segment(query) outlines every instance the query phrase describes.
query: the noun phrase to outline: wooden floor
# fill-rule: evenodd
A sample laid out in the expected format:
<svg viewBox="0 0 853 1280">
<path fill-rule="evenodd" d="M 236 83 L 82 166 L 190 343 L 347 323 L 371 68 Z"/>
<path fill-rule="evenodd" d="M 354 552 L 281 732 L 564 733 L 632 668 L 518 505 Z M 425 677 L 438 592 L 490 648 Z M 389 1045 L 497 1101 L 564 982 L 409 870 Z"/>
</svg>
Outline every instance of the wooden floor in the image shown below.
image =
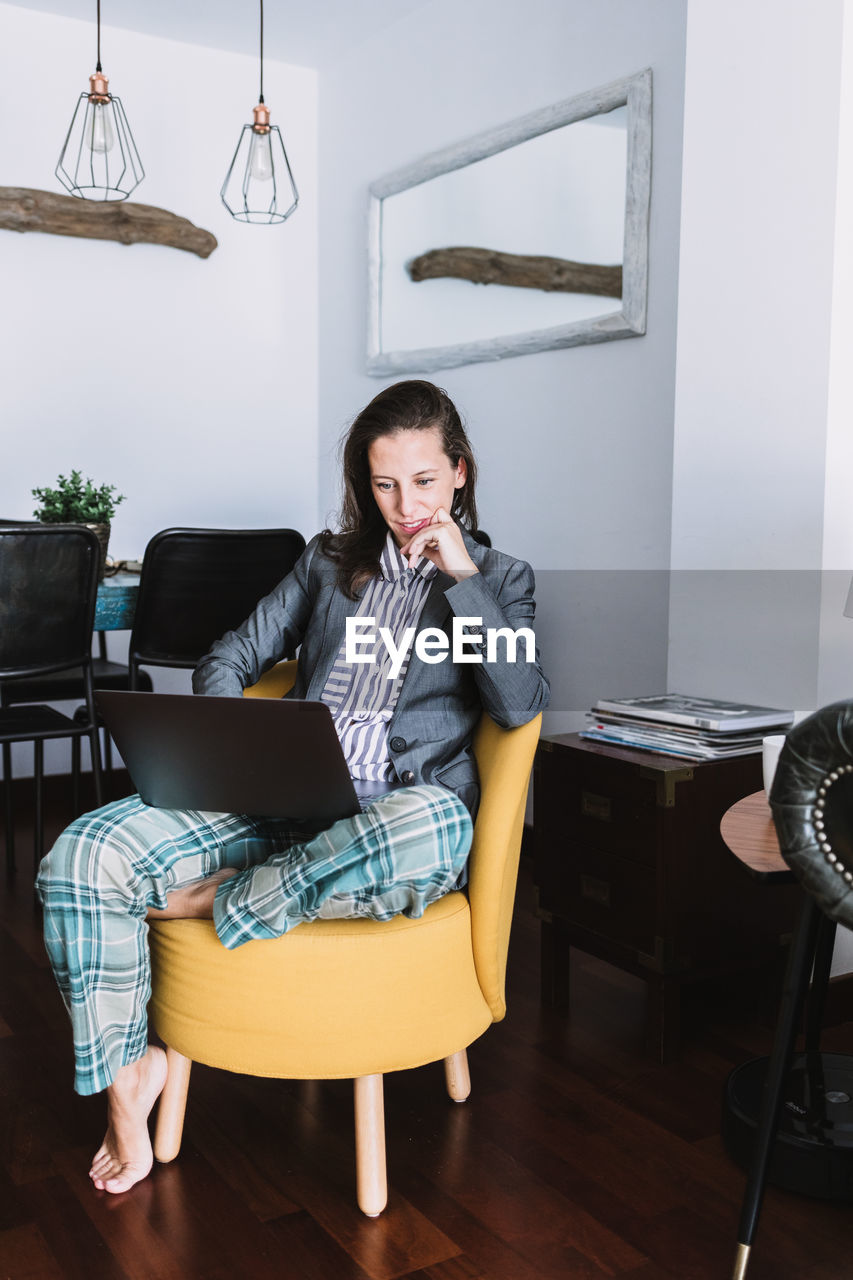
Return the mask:
<svg viewBox="0 0 853 1280">
<path fill-rule="evenodd" d="M 103 1133 L 103 1101 L 72 1094 L 70 1036 L 43 952 L 29 875 L 30 832 L 21 825 L 18 881 L 0 891 L 0 1280 L 238 1280 L 270 1277 L 303 1280 L 541 1280 L 614 1276 L 635 1280 L 719 1280 L 730 1275 L 743 1175 L 726 1157 L 719 1135 L 721 1088 L 732 1066 L 768 1048 L 772 1030 L 748 1003 L 718 994 L 692 1001 L 682 1060 L 662 1068 L 642 1056 L 643 984 L 582 956 L 574 967 L 572 1020 L 541 1009 L 538 992 L 538 931 L 528 868 L 523 867 L 509 967 L 509 1015 L 469 1050 L 473 1089 L 469 1103 L 455 1105 L 446 1097 L 440 1065 L 386 1077 L 386 1116 L 390 1194 L 388 1210 L 377 1220 L 366 1220 L 355 1207 L 351 1087 L 345 1082 L 262 1081 L 194 1067 L 183 1151 L 178 1159 L 120 1198 L 94 1191 L 87 1177 L 88 1162 Z M 771 1190 L 766 1198 L 749 1280 L 820 1280 L 853 1276 L 853 1215 L 849 1209 Z M 853 1050 L 853 1027 L 848 1023 L 827 1035 L 826 1047 Z"/>
</svg>

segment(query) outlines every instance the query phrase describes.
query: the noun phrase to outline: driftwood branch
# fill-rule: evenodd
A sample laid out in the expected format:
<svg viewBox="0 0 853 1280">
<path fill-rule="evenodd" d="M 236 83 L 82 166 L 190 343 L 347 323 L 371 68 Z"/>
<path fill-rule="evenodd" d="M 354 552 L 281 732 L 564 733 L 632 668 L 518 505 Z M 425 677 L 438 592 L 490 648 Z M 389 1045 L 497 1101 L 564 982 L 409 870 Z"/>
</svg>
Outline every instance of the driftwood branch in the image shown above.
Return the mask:
<svg viewBox="0 0 853 1280">
<path fill-rule="evenodd" d="M 87 238 L 114 240 L 124 244 L 141 243 L 159 244 L 185 250 L 206 259 L 217 246 L 216 236 L 184 218 L 157 207 L 125 202 L 93 202 L 67 195 L 27 188 L 0 187 L 0 228 L 20 232 L 30 231 Z"/>
<path fill-rule="evenodd" d="M 490 249 L 463 246 L 430 250 L 407 263 L 408 276 L 415 282 L 436 278 L 453 277 L 467 280 L 477 284 L 496 284 L 547 291 L 557 291 L 618 298 L 622 297 L 622 267 L 581 263 L 556 257 L 512 254 Z"/>
</svg>

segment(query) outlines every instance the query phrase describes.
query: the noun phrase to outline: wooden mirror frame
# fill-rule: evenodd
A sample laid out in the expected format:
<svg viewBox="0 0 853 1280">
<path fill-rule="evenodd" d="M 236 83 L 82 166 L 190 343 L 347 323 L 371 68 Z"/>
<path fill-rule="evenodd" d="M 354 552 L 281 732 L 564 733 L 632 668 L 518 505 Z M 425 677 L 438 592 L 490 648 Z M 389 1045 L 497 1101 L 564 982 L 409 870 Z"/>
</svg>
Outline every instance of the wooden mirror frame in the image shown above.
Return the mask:
<svg viewBox="0 0 853 1280">
<path fill-rule="evenodd" d="M 536 352 L 643 335 L 646 330 L 648 263 L 648 232 L 651 168 L 651 69 L 646 70 L 541 109 L 429 155 L 374 182 L 369 189 L 368 232 L 369 303 L 367 353 L 367 373 L 378 376 L 431 371 Z M 382 204 L 385 199 L 441 175 L 476 162 L 539 135 L 583 119 L 608 112 L 627 105 L 627 159 L 622 298 L 620 310 L 551 327 L 450 345 L 397 351 L 381 350 L 381 263 Z"/>
</svg>

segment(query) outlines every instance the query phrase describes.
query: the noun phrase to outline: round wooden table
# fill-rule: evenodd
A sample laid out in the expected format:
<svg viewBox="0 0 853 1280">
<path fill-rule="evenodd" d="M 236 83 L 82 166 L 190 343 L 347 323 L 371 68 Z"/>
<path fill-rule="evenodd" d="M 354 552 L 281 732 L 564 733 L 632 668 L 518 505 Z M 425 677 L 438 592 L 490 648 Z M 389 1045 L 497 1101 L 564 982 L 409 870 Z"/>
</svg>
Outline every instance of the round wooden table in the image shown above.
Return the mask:
<svg viewBox="0 0 853 1280">
<path fill-rule="evenodd" d="M 723 841 L 755 878 L 791 881 L 795 878 L 782 857 L 766 794 L 763 790 L 745 797 L 727 810 L 721 821 L 720 830 Z"/>
</svg>

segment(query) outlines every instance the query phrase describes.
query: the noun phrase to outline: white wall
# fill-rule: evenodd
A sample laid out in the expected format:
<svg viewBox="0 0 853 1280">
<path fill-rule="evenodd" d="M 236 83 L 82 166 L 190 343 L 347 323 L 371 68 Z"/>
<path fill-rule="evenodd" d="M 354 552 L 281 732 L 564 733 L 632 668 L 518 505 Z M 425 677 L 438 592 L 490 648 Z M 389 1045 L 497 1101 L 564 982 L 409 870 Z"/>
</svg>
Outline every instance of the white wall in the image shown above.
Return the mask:
<svg viewBox="0 0 853 1280">
<path fill-rule="evenodd" d="M 853 2 L 845 0 L 841 66 L 837 188 L 826 457 L 822 584 L 817 701 L 818 706 L 853 695 L 853 619 L 842 616 L 853 571 L 853 506 L 850 495 L 853 476 L 853 367 L 853 243 L 850 232 L 853 221 Z"/>
<path fill-rule="evenodd" d="M 0 477 L 0 511 L 5 516 L 31 515 L 30 490 L 75 466 L 128 495 L 115 520 L 112 547 L 119 556 L 136 556 L 153 533 L 169 524 L 291 524 L 311 534 L 316 522 L 316 72 L 272 63 L 265 65 L 265 94 L 284 135 L 303 198 L 301 209 L 282 227 L 250 227 L 234 222 L 219 201 L 219 188 L 257 91 L 257 60 L 104 27 L 101 62 L 130 119 L 147 175 L 130 199 L 168 209 L 215 233 L 220 245 L 207 260 L 170 248 L 0 231 L 0 359 L 0 419 L 7 445 Z M 53 172 L 76 101 L 94 67 L 95 25 L 0 5 L 0 172 L 3 184 L 62 191 Z"/>
<path fill-rule="evenodd" d="M 690 0 L 687 45 L 673 492 L 670 687 L 808 710 L 849 695 L 853 668 L 853 622 L 841 617 L 853 562 L 853 518 L 850 501 L 853 399 L 851 368 L 853 258 L 849 245 L 853 198 L 853 70 L 849 0 L 807 7 L 790 0 Z M 833 971 L 853 970 L 853 936 L 844 929 L 839 935 Z"/>
<path fill-rule="evenodd" d="M 805 710 L 818 704 L 819 627 L 827 452 L 827 416 L 833 282 L 842 2 L 806 7 L 794 0 L 691 0 L 688 17 L 673 485 L 671 628 L 669 687 Z"/>
<path fill-rule="evenodd" d="M 554 689 L 548 730 L 576 727 L 595 696 L 661 686 L 665 678 L 673 405 L 685 4 L 670 0 L 544 0 L 498 5 L 486 0 L 433 0 L 366 41 L 320 77 L 320 408 L 321 514 L 332 516 L 337 503 L 335 443 L 349 419 L 386 383 L 366 376 L 366 190 L 371 181 L 429 152 L 584 90 L 651 66 L 654 74 L 654 142 L 648 335 L 642 338 L 522 357 L 435 374 L 464 412 L 482 468 L 481 519 L 496 545 L 528 559 L 537 571 L 540 643 Z"/>
<path fill-rule="evenodd" d="M 130 199 L 168 209 L 215 233 L 219 246 L 207 260 L 172 248 L 0 231 L 0 428 L 3 438 L 0 516 L 29 517 L 34 506 L 29 491 L 76 467 L 128 495 L 115 518 L 110 552 L 125 558 L 138 557 L 155 531 L 171 525 L 293 526 L 309 537 L 317 528 L 317 73 L 269 61 L 265 65 L 265 96 L 284 137 L 301 195 L 301 207 L 282 227 L 248 226 L 232 221 L 218 197 L 239 133 L 257 99 L 257 60 L 103 27 L 102 64 L 128 115 L 147 175 Z M 0 184 L 62 191 L 53 172 L 78 95 L 86 88 L 95 60 L 95 25 L 0 5 Z M 121 645 L 111 640 L 111 656 L 121 657 Z"/>
</svg>

